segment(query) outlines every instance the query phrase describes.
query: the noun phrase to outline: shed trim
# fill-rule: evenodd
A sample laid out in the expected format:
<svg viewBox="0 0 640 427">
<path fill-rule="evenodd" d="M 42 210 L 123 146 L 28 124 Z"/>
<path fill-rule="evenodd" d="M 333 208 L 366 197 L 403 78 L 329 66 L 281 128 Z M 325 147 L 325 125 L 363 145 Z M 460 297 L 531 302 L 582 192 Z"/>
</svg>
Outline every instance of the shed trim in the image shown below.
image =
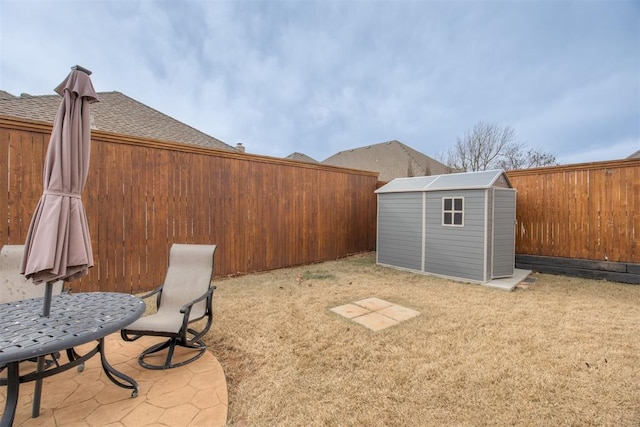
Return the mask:
<svg viewBox="0 0 640 427">
<path fill-rule="evenodd" d="M 380 234 L 380 197 L 381 196 L 377 195 L 376 205 L 376 258 L 376 264 L 380 263 L 379 262 L 379 257 L 380 249 L 379 251 L 380 242 L 379 238 Z"/>
<path fill-rule="evenodd" d="M 381 266 L 414 273 L 421 274 L 427 276 L 436 277 L 451 280 L 457 282 L 463 283 L 480 284 L 486 284 L 485 281 L 476 280 L 463 277 L 440 274 L 427 271 L 421 271 L 395 265 L 383 263 L 376 263 Z"/>
<path fill-rule="evenodd" d="M 426 254 L 425 256 L 426 248 L 426 239 L 427 233 L 426 235 L 427 228 L 426 207 L 427 201 L 426 192 L 424 192 L 422 196 L 422 214 L 421 212 L 422 219 L 422 243 L 421 241 L 422 246 L 421 251 L 422 251 L 421 256 L 421 270 L 424 271 L 425 269 L 425 262 Z"/>
<path fill-rule="evenodd" d="M 488 281 L 488 276 L 487 272 L 488 266 L 487 267 L 488 261 L 488 211 L 488 194 L 489 190 L 485 190 L 484 205 L 484 233 L 485 239 L 484 243 L 483 266 L 483 277 L 484 281 Z M 493 224 L 493 217 L 492 222 Z"/>
</svg>

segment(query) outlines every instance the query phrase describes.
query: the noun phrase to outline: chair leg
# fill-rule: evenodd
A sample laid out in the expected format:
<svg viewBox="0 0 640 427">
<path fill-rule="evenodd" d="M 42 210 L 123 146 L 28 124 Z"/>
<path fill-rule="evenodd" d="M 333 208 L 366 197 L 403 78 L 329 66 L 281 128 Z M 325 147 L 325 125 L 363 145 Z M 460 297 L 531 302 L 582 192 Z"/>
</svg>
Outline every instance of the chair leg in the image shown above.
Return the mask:
<svg viewBox="0 0 640 427">
<path fill-rule="evenodd" d="M 186 344 L 181 343 L 177 338 L 170 338 L 169 340 L 153 345 L 142 352 L 138 358 L 138 361 L 141 366 L 148 369 L 159 370 L 174 368 L 188 364 L 196 360 L 202 356 L 206 350 L 206 346 L 203 342 L 199 341 Z M 175 363 L 172 362 L 174 351 L 176 346 L 197 350 L 196 354 L 190 358 L 181 362 Z M 148 356 L 161 351 L 168 348 L 167 356 L 165 359 L 164 364 L 158 365 L 148 363 L 145 359 Z"/>
</svg>

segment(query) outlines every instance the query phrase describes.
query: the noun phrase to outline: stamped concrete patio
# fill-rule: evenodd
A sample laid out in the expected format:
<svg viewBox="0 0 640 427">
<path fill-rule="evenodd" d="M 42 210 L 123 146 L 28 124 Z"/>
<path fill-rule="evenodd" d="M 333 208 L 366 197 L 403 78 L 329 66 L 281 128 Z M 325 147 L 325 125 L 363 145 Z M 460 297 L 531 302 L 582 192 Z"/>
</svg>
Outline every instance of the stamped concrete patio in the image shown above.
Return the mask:
<svg viewBox="0 0 640 427">
<path fill-rule="evenodd" d="M 147 370 L 138 365 L 137 356 L 143 349 L 160 339 L 153 337 L 145 337 L 133 343 L 123 342 L 118 334 L 112 334 L 105 339 L 107 360 L 120 371 L 134 378 L 139 383 L 139 395 L 131 399 L 131 391 L 121 388 L 110 382 L 101 369 L 98 355 L 89 360 L 83 372 L 72 369 L 44 380 L 40 417 L 31 418 L 31 405 L 34 386 L 33 382 L 21 385 L 15 426 L 126 426 L 137 427 L 154 425 L 181 426 L 224 426 L 227 419 L 228 396 L 225 374 L 218 361 L 209 350 L 198 360 L 188 365 L 168 370 Z M 6 388 L 0 386 L 0 407 L 4 408 Z M 179 349 L 175 353 L 179 358 Z"/>
</svg>

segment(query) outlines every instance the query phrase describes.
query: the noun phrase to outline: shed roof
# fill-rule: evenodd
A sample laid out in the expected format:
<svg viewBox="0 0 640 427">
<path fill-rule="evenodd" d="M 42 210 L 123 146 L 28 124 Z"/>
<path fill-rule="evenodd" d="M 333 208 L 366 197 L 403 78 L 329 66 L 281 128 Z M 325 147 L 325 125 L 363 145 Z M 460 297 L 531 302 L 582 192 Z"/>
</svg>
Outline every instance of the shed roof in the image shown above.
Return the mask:
<svg viewBox="0 0 640 427">
<path fill-rule="evenodd" d="M 511 189 L 512 186 L 505 172 L 501 170 L 495 170 L 437 175 L 419 177 L 401 178 L 397 178 L 375 191 L 377 193 L 411 192 L 423 191 L 438 191 L 458 189 L 484 189 L 492 187 L 499 179 L 503 179 Z"/>
</svg>

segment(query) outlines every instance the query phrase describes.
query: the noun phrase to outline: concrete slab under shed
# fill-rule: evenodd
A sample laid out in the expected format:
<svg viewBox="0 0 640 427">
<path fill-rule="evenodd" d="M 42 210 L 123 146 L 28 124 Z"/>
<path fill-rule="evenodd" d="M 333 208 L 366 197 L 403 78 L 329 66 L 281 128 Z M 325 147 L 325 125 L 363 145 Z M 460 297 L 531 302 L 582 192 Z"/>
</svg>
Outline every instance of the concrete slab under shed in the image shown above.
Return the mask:
<svg viewBox="0 0 640 427">
<path fill-rule="evenodd" d="M 514 273 L 512 277 L 498 279 L 494 279 L 482 285 L 508 291 L 512 291 L 518 284 L 524 280 L 531 274 L 531 270 L 514 269 Z"/>
</svg>

